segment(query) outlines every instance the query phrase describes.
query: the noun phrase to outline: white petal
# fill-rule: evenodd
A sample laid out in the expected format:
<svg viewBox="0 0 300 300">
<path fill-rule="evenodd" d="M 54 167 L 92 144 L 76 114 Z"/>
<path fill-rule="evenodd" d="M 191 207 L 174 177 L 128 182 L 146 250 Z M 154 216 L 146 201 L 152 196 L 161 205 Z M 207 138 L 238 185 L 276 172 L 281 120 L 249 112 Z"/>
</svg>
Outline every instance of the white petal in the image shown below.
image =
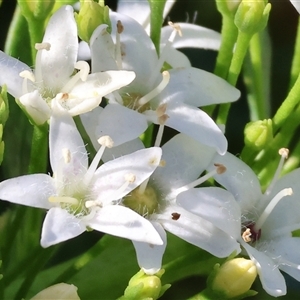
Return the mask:
<svg viewBox="0 0 300 300">
<path fill-rule="evenodd" d="M 48 209 L 53 206 L 48 200 L 49 197 L 53 195 L 56 191 L 54 187 L 54 182 L 52 178 L 48 175 L 42 174 L 35 174 L 31 175 L 27 175 L 14 178 L 3 181 L 0 184 L 0 199 L 9 201 L 10 202 L 33 207 Z"/>
<path fill-rule="evenodd" d="M 20 98 L 21 97 L 23 93 L 22 86 L 23 82 L 23 78 L 19 76 L 20 72 L 24 71 L 25 70 L 31 71 L 32 70 L 28 66 L 17 59 L 10 56 L 1 51 L 0 52 L 0 66 L 1 70 L 0 75 L 0 86 L 7 85 L 7 90 L 9 94 L 16 98 Z"/>
<path fill-rule="evenodd" d="M 96 129 L 96 134 L 97 138 L 105 135 L 109 135 L 112 139 L 114 143 L 114 147 L 120 145 L 126 142 L 137 138 L 147 129 L 148 125 L 147 121 L 144 115 L 121 105 L 117 104 L 108 104 L 103 111 L 99 120 L 98 125 Z"/>
<path fill-rule="evenodd" d="M 215 123 L 206 113 L 199 109 L 189 105 L 185 104 L 179 104 L 177 105 L 168 106 L 166 113 L 169 117 L 166 122 L 166 126 L 170 127 L 189 136 L 193 138 L 197 141 L 204 144 L 204 145 L 212 147 L 216 149 L 218 153 L 223 154 L 227 151 L 227 141 L 221 130 L 219 128 Z"/>
<path fill-rule="evenodd" d="M 283 276 L 280 272 L 277 264 L 273 260 L 263 253 L 259 251 L 242 241 L 241 243 L 248 253 L 249 256 L 256 266 L 262 285 L 266 292 L 272 296 L 276 297 L 281 296 L 286 294 L 286 285 L 285 280 Z"/>
<path fill-rule="evenodd" d="M 107 71 L 105 72 L 101 72 L 89 74 L 86 81 L 81 81 L 74 86 L 70 93 L 71 98 L 75 97 L 83 99 L 95 97 L 96 98 L 102 97 L 122 87 L 127 85 L 133 81 L 135 77 L 134 72 L 126 71 Z"/>
<path fill-rule="evenodd" d="M 87 42 L 83 41 L 80 41 L 78 51 L 77 61 L 78 61 L 82 60 L 87 61 L 91 59 L 91 51 L 89 46 Z"/>
<path fill-rule="evenodd" d="M 240 251 L 240 247 L 236 240 L 209 222 L 191 213 L 176 205 L 169 205 L 164 211 L 164 212 L 153 217 L 157 219 L 157 221 L 161 223 L 164 229 L 186 241 L 209 252 L 218 257 L 225 257 L 236 251 L 238 254 Z M 173 213 L 176 213 L 180 215 L 178 219 L 173 219 Z"/>
<path fill-rule="evenodd" d="M 169 70 L 170 74 L 170 80 L 167 86 L 158 97 L 166 102 L 181 102 L 183 101 L 188 104 L 198 107 L 214 104 L 232 102 L 240 98 L 240 91 L 226 82 L 225 80 L 211 73 L 195 68 L 182 68 L 178 69 Z"/>
<path fill-rule="evenodd" d="M 217 155 L 212 164 L 209 168 L 209 171 L 215 169 L 214 163 L 223 164 L 226 168 L 226 172 L 222 174 L 213 176 L 214 178 L 230 192 L 232 193 L 234 197 L 240 204 L 242 213 L 253 211 L 253 208 L 258 204 L 256 204 L 261 198 L 261 191 L 260 184 L 257 177 L 249 166 L 248 166 L 242 161 L 233 155 L 227 152 L 224 156 Z"/>
<path fill-rule="evenodd" d="M 128 208 L 118 205 L 109 205 L 100 209 L 96 214 L 92 220 L 88 221 L 89 226 L 94 229 L 102 232 L 136 241 L 144 242 L 162 246 L 163 242 L 159 234 L 150 222 L 135 212 Z"/>
<path fill-rule="evenodd" d="M 117 21 L 121 20 L 124 30 L 120 35 L 121 40 L 122 66 L 124 70 L 130 70 L 135 72 L 138 82 L 145 84 L 145 82 L 149 81 L 149 77 L 152 73 L 156 65 L 158 60 L 156 51 L 154 45 L 142 26 L 133 19 L 124 15 L 116 13 L 111 13 L 110 15 L 112 26 L 112 36 L 115 36 L 116 29 L 116 25 Z"/>
<path fill-rule="evenodd" d="M 50 140 L 49 144 L 50 150 L 50 161 L 52 169 L 55 174 L 55 178 L 56 180 L 69 182 L 76 185 L 74 181 L 76 177 L 79 181 L 83 178 L 83 174 L 86 172 L 88 165 L 88 156 L 82 139 L 71 116 L 67 112 L 63 112 L 60 114 L 54 113 L 50 119 Z"/>
<path fill-rule="evenodd" d="M 290 1 L 298 12 L 300 15 L 300 4 L 299 0 L 290 0 Z"/>
<path fill-rule="evenodd" d="M 300 281 L 300 258 L 299 254 L 300 244 L 300 237 L 283 237 L 270 241 L 267 246 L 268 255 L 273 258 L 278 265 L 280 269 L 287 273 L 298 281 Z"/>
<path fill-rule="evenodd" d="M 152 177 L 157 185 L 167 194 L 181 187 L 186 184 L 196 180 L 209 164 L 215 153 L 215 149 L 205 146 L 184 134 L 178 134 L 162 146 L 163 152 L 162 160 L 165 162 L 165 165 L 156 169 Z"/>
<path fill-rule="evenodd" d="M 166 59 L 165 63 L 166 62 L 174 68 L 189 67 L 191 67 L 191 64 L 187 56 L 185 55 L 181 52 L 172 47 L 171 47 L 168 52 Z M 161 53 L 163 49 L 163 45 L 161 45 Z"/>
<path fill-rule="evenodd" d="M 43 39 L 43 43 L 50 43 L 51 47 L 49 51 L 45 50 L 42 50 L 41 61 L 36 63 L 36 69 L 41 68 L 43 79 L 43 85 L 57 93 L 59 90 L 66 82 L 74 71 L 74 66 L 76 61 L 78 49 L 77 27 L 73 13 L 73 9 L 70 5 L 61 7 L 58 11 L 56 11 L 50 19 Z"/>
<path fill-rule="evenodd" d="M 135 249 L 139 266 L 141 267 L 146 274 L 151 275 L 156 273 L 160 270 L 162 263 L 163 254 L 164 254 L 167 243 L 167 237 L 165 231 L 159 223 L 152 222 L 152 224 L 160 235 L 161 239 L 162 239 L 163 243 L 162 245 L 154 245 L 149 243 L 145 243 L 134 241 L 133 242 Z"/>
<path fill-rule="evenodd" d="M 109 70 L 118 70 L 118 67 L 116 63 L 115 56 L 115 46 L 113 42 L 110 34 L 106 30 L 109 25 L 103 24 L 95 29 L 91 37 L 90 42 L 91 50 L 91 54 L 92 60 L 91 58 L 92 71 L 93 73 L 98 72 Z"/>
<path fill-rule="evenodd" d="M 123 156 L 145 148 L 143 143 L 142 142 L 139 138 L 127 142 L 122 144 L 122 145 L 111 148 L 106 148 L 104 153 L 102 157 L 103 162 L 106 162 Z"/>
<path fill-rule="evenodd" d="M 182 37 L 177 35 L 172 45 L 175 48 L 195 48 L 206 49 L 219 50 L 221 42 L 221 34 L 217 32 L 207 28 L 193 24 L 183 23 L 175 23 L 179 25 L 182 33 Z M 166 26 L 162 28 L 161 37 L 161 41 L 164 42 L 168 40 L 173 30 L 172 26 Z"/>
<path fill-rule="evenodd" d="M 41 96 L 38 91 L 39 90 L 34 90 L 33 92 L 25 94 L 26 95 L 21 96 L 19 100 L 20 100 L 21 103 L 25 108 L 27 112 L 37 125 L 41 125 L 43 124 L 50 118 L 51 114 L 51 110 L 47 103 L 46 102 Z"/>
<path fill-rule="evenodd" d="M 98 150 L 100 147 L 100 145 L 97 140 L 99 139 L 96 134 L 96 128 L 98 124 L 98 123 L 101 119 L 101 114 L 104 108 L 100 107 L 96 107 L 91 111 L 80 115 L 80 118 L 85 129 L 85 130 L 89 137 L 93 145 L 94 149 Z"/>
<path fill-rule="evenodd" d="M 181 206 L 190 212 L 199 216 L 209 221 L 217 227 L 233 237 L 236 238 L 240 236 L 241 226 L 241 213 L 239 205 L 230 193 L 223 189 L 214 187 L 207 188 L 196 188 L 188 190 L 179 194 L 176 199 L 176 202 Z"/>
<path fill-rule="evenodd" d="M 42 231 L 41 241 L 41 245 L 45 248 L 55 244 L 68 240 L 77 236 L 84 232 L 86 229 L 85 225 L 80 219 L 75 217 L 75 216 L 70 214 L 64 209 L 58 208 L 60 207 L 56 207 L 50 209 L 47 214 L 44 221 Z"/>
<path fill-rule="evenodd" d="M 99 168 L 95 173 L 95 178 L 98 178 L 93 187 L 94 192 L 102 202 L 116 200 L 120 199 L 138 186 L 152 174 L 160 162 L 162 150 L 156 146 L 152 148 L 142 149 L 131 154 L 123 156 L 114 160 L 107 162 L 99 167 Z M 126 177 L 131 174 L 135 176 L 135 181 L 130 184 L 122 191 L 116 192 L 126 181 Z"/>
</svg>

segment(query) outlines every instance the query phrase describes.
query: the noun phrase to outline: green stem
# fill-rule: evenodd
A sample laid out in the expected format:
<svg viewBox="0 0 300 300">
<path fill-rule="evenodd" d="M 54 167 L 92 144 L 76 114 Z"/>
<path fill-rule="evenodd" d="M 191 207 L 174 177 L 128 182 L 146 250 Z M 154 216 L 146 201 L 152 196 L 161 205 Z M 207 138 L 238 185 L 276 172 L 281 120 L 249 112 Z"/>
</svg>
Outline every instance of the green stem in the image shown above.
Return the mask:
<svg viewBox="0 0 300 300">
<path fill-rule="evenodd" d="M 42 249 L 39 254 L 39 255 L 33 263 L 31 263 L 30 268 L 29 268 L 24 281 L 23 282 L 16 295 L 15 298 L 17 300 L 25 298 L 30 288 L 36 277 L 39 272 L 49 260 L 50 258 L 54 253 L 54 251 L 58 248 L 54 247 L 51 247 L 46 249 Z"/>
<path fill-rule="evenodd" d="M 255 34 L 250 42 L 249 52 L 249 56 L 248 63 L 244 64 L 245 83 L 247 87 L 248 93 L 248 102 L 250 110 L 250 114 L 251 121 L 262 120 L 269 117 L 270 111 L 269 99 L 270 91 L 270 60 L 269 51 L 267 51 L 268 55 L 265 55 L 266 51 L 264 46 L 265 40 L 268 40 L 267 33 L 264 31 Z"/>
<path fill-rule="evenodd" d="M 28 25 L 30 37 L 30 41 L 32 57 L 32 60 L 35 64 L 36 53 L 37 51 L 34 44 L 42 42 L 43 37 L 44 33 L 44 22 L 41 20 L 37 20 L 33 18 L 29 19 L 31 20 L 26 20 L 28 21 Z"/>
<path fill-rule="evenodd" d="M 218 298 L 216 298 L 216 296 L 211 290 L 207 289 L 204 290 L 199 293 L 200 294 L 195 295 L 188 299 L 189 300 L 218 300 Z"/>
<path fill-rule="evenodd" d="M 293 112 L 300 101 L 300 73 L 299 73 L 295 83 L 289 93 L 287 97 L 281 105 L 277 111 L 273 119 L 273 128 L 275 134 L 281 127 L 285 126 L 285 122 L 288 122 L 288 120 Z M 296 121 L 298 125 L 300 121 L 300 119 Z"/>
<path fill-rule="evenodd" d="M 47 169 L 47 165 L 48 157 L 47 159 L 48 151 L 48 125 L 46 124 L 47 125 L 39 126 L 39 127 L 35 125 L 34 126 L 31 151 L 29 168 L 28 172 L 29 174 L 38 173 L 45 173 Z"/>
<path fill-rule="evenodd" d="M 163 13 L 166 0 L 156 1 L 158 0 L 148 0 L 149 2 L 151 12 L 150 17 L 150 37 L 154 44 L 157 52 L 159 56 L 160 54 L 160 45 L 161 27 L 163 23 Z"/>
<path fill-rule="evenodd" d="M 239 75 L 241 71 L 244 59 L 246 55 L 251 38 L 252 37 L 248 34 L 239 31 L 235 49 L 231 62 L 227 78 L 228 83 L 229 83 L 234 86 L 235 86 Z M 219 124 L 226 124 L 227 119 L 231 103 L 227 103 L 220 106 L 219 112 L 216 123 Z"/>
<path fill-rule="evenodd" d="M 291 73 L 290 84 L 290 89 L 294 85 L 297 79 L 300 72 L 300 19 L 299 17 L 298 23 L 296 40 L 294 52 L 294 55 L 292 63 Z"/>
</svg>

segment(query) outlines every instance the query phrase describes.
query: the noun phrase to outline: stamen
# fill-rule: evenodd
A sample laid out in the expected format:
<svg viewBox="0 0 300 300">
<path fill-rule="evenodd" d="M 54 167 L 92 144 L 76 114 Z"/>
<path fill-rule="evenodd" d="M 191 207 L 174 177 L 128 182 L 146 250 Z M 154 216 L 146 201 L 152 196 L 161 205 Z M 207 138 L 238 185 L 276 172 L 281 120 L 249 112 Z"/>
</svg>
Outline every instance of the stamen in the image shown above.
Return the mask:
<svg viewBox="0 0 300 300">
<path fill-rule="evenodd" d="M 253 227 L 253 229 L 257 232 L 259 231 L 270 214 L 275 207 L 279 202 L 282 199 L 286 196 L 289 196 L 293 194 L 293 192 L 291 188 L 286 188 L 277 193 L 276 195 L 270 202 L 261 215 Z"/>
<path fill-rule="evenodd" d="M 116 91 L 112 92 L 112 93 L 116 101 L 115 102 L 121 105 L 124 105 L 124 102 L 120 94 Z"/>
<path fill-rule="evenodd" d="M 64 203 L 68 204 L 77 205 L 79 204 L 79 202 L 76 198 L 70 197 L 65 197 L 67 196 L 62 197 L 58 196 L 52 196 L 48 198 L 48 201 L 52 203 Z"/>
<path fill-rule="evenodd" d="M 47 42 L 42 42 L 44 43 L 35 43 L 35 49 L 39 51 L 42 50 L 44 50 L 49 51 L 51 47 L 51 44 Z"/>
<path fill-rule="evenodd" d="M 138 101 L 138 105 L 141 106 L 145 105 L 147 103 L 152 99 L 162 92 L 169 82 L 170 78 L 170 75 L 168 71 L 164 71 L 162 74 L 163 78 L 159 85 L 157 87 L 147 94 L 139 99 Z"/>
<path fill-rule="evenodd" d="M 67 148 L 63 148 L 62 151 L 63 158 L 65 163 L 68 164 L 66 163 L 70 163 L 71 159 L 71 153 L 69 149 Z"/>
<path fill-rule="evenodd" d="M 277 168 L 271 183 L 270 184 L 265 192 L 265 196 L 266 195 L 270 194 L 271 191 L 279 177 L 285 160 L 286 159 L 288 158 L 289 150 L 286 148 L 280 148 L 278 152 L 281 157 Z"/>
<path fill-rule="evenodd" d="M 83 61 L 78 61 L 77 63 L 76 61 L 74 68 L 78 70 L 79 70 L 65 85 L 61 90 L 61 92 L 65 93 L 69 93 L 79 80 L 86 81 L 87 78 L 90 71 L 90 68 L 87 62 Z"/>
<path fill-rule="evenodd" d="M 29 92 L 28 89 L 28 82 L 26 81 L 30 80 L 31 82 L 35 82 L 35 76 L 32 71 L 27 70 L 23 70 L 23 71 L 19 73 L 19 76 L 25 79 L 23 80 L 22 85 L 22 90 L 23 94 L 27 94 Z"/>
<path fill-rule="evenodd" d="M 121 48 L 120 35 L 123 31 L 124 30 L 124 26 L 123 26 L 121 21 L 119 19 L 117 22 L 116 45 L 115 50 L 115 55 L 116 63 L 120 71 L 122 68 L 123 70 L 122 65 L 122 57 Z"/>
<path fill-rule="evenodd" d="M 154 145 L 155 147 L 159 147 L 160 146 L 163 135 L 164 128 L 165 126 L 163 125 L 159 125 L 159 127 L 156 138 Z"/>
<path fill-rule="evenodd" d="M 248 228 L 243 232 L 242 236 L 243 240 L 247 243 L 251 242 L 251 236 L 252 234 L 250 228 Z"/>
<path fill-rule="evenodd" d="M 102 137 L 98 139 L 98 142 L 101 146 L 97 153 L 96 154 L 92 162 L 85 175 L 84 179 L 84 183 L 86 186 L 89 185 L 90 182 L 93 177 L 96 170 L 98 166 L 106 147 L 112 147 L 113 143 L 112 139 L 108 136 L 102 136 Z"/>
<path fill-rule="evenodd" d="M 159 105 L 156 110 L 156 113 L 158 118 L 164 115 L 165 115 L 166 111 L 167 105 L 166 103 Z"/>
<path fill-rule="evenodd" d="M 226 167 L 224 165 L 220 164 L 214 164 L 216 168 L 203 176 L 192 182 L 188 184 L 183 186 L 180 188 L 176 190 L 176 194 L 178 194 L 191 188 L 193 188 L 201 184 L 210 178 L 217 174 L 221 174 L 225 172 L 226 171 Z"/>
</svg>

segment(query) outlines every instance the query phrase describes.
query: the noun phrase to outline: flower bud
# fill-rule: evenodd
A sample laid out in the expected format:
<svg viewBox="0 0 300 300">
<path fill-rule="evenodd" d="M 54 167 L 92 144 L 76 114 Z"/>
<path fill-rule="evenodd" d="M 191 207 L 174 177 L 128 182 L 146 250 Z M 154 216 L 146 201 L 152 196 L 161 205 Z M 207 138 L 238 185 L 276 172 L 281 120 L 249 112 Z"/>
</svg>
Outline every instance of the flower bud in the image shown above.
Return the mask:
<svg viewBox="0 0 300 300">
<path fill-rule="evenodd" d="M 273 134 L 272 121 L 271 119 L 264 119 L 266 120 L 261 120 L 248 123 L 245 127 L 244 134 L 245 138 L 244 139 L 245 145 L 252 148 L 256 150 L 260 150 L 264 148 L 273 138 Z"/>
<path fill-rule="evenodd" d="M 28 19 L 45 20 L 50 14 L 54 6 L 55 2 L 55 0 L 49 0 L 45 1 L 43 0 L 34 0 L 36 1 L 28 0 L 19 0 L 18 3 L 21 9 L 23 15 Z"/>
<path fill-rule="evenodd" d="M 159 297 L 171 286 L 167 284 L 163 286 L 161 284 L 161 279 L 160 279 L 164 272 L 163 268 L 162 270 L 153 275 L 147 275 L 141 270 L 131 278 L 122 298 L 120 299 L 124 300 L 129 299 L 133 300 L 152 299 L 154 300 L 159 298 Z"/>
<path fill-rule="evenodd" d="M 75 14 L 75 18 L 77 23 L 78 30 L 78 34 L 81 39 L 87 42 L 89 42 L 91 36 L 94 31 L 100 24 L 105 24 L 109 25 L 108 32 L 111 24 L 109 17 L 109 10 L 108 6 L 103 6 L 99 3 L 97 3 L 92 0 L 80 0 L 80 9 L 78 14 Z"/>
<path fill-rule="evenodd" d="M 33 297 L 31 300 L 47 300 L 51 299 L 70 300 L 80 300 L 80 299 L 77 293 L 77 287 L 71 284 L 61 283 L 54 285 L 47 288 L 43 290 Z"/>
<path fill-rule="evenodd" d="M 239 5 L 242 0 L 217 0 L 216 3 L 218 11 L 223 15 L 233 18 Z"/>
<path fill-rule="evenodd" d="M 267 23 L 271 6 L 272 5 L 264 0 L 242 0 L 239 6 L 235 15 L 235 19 L 234 20 L 235 24 L 240 31 L 247 34 L 252 35 L 264 29 Z"/>
<path fill-rule="evenodd" d="M 254 281 L 257 275 L 256 265 L 250 260 L 242 258 L 236 258 L 226 262 L 217 270 L 214 278 L 211 285 L 211 289 L 215 292 L 224 295 L 223 299 L 228 299 L 243 295 L 250 292 L 250 288 Z"/>
<path fill-rule="evenodd" d="M 9 112 L 8 100 L 7 95 L 7 90 L 5 86 L 3 86 L 0 95 L 0 124 L 2 124 L 4 126 L 8 118 Z"/>
</svg>

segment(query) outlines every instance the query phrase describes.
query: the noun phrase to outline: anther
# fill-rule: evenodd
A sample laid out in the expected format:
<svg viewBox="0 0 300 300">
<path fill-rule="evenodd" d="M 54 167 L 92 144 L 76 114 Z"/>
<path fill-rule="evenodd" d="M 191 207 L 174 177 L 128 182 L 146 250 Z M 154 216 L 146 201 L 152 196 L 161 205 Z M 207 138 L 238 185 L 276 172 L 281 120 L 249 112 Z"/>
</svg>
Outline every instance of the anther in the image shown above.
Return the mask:
<svg viewBox="0 0 300 300">
<path fill-rule="evenodd" d="M 25 79 L 29 79 L 30 81 L 35 82 L 35 77 L 33 73 L 31 71 L 27 70 L 24 70 L 20 72 L 19 75 L 21 77 Z"/>
<path fill-rule="evenodd" d="M 117 22 L 117 33 L 120 34 L 124 31 L 124 27 L 121 21 L 119 19 Z"/>
<path fill-rule="evenodd" d="M 130 183 L 134 183 L 136 179 L 136 176 L 134 174 L 130 173 L 125 175 L 125 180 Z"/>
<path fill-rule="evenodd" d="M 252 234 L 250 228 L 248 228 L 243 232 L 242 236 L 243 240 L 247 243 L 251 242 L 251 236 Z"/>
<path fill-rule="evenodd" d="M 173 41 L 176 35 L 176 33 L 181 37 L 182 37 L 182 33 L 180 25 L 176 23 L 174 23 L 170 21 L 168 23 L 169 27 L 170 26 L 174 29 L 175 33 L 173 38 L 172 34 L 171 37 L 169 39 L 170 42 L 174 42 Z"/>
<path fill-rule="evenodd" d="M 166 165 L 166 161 L 165 160 L 161 160 L 159 164 L 159 167 L 165 167 Z"/>
<path fill-rule="evenodd" d="M 35 45 L 35 49 L 39 51 L 40 50 L 44 50 L 49 51 L 51 47 L 51 44 L 47 42 L 42 42 L 44 43 L 36 43 Z"/>
<path fill-rule="evenodd" d="M 281 156 L 285 159 L 287 159 L 289 154 L 289 149 L 285 148 L 280 148 L 278 152 L 280 156 Z"/>
<path fill-rule="evenodd" d="M 165 115 L 167 107 L 167 103 L 165 103 L 160 105 L 159 105 L 156 110 L 157 117 L 161 117 L 161 116 Z"/>
<path fill-rule="evenodd" d="M 112 148 L 114 144 L 113 140 L 109 137 L 111 136 L 105 135 L 107 136 L 103 136 L 101 137 L 97 140 L 100 145 L 108 148 Z"/>
<path fill-rule="evenodd" d="M 68 164 L 66 163 L 70 163 L 71 159 L 71 153 L 69 149 L 67 148 L 63 148 L 62 151 L 63 158 L 65 163 Z"/>
<path fill-rule="evenodd" d="M 219 175 L 223 174 L 226 170 L 226 167 L 224 165 L 217 163 L 215 163 L 214 166 L 216 167 L 216 171 L 218 175 Z"/>
</svg>

